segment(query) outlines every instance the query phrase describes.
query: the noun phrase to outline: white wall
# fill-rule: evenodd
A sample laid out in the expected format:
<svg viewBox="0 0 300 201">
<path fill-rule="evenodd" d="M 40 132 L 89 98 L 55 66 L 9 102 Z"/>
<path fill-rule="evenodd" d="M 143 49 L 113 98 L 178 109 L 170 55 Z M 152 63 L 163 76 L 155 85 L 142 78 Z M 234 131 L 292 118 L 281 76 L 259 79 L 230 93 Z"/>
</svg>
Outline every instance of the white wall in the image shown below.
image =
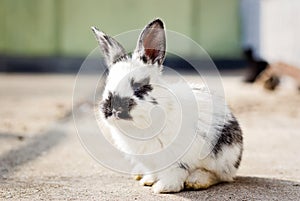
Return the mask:
<svg viewBox="0 0 300 201">
<path fill-rule="evenodd" d="M 279 61 L 283 61 L 291 64 L 300 66 L 300 0 L 261 0 L 261 55 L 268 60 L 274 62 Z"/>
<path fill-rule="evenodd" d="M 248 21 L 243 18 L 242 25 L 244 31 L 244 43 L 248 42 L 250 37 L 256 36 L 256 38 L 251 41 L 255 49 L 258 56 L 270 62 L 282 61 L 293 65 L 297 65 L 300 69 L 300 0 L 241 0 L 241 6 L 242 18 L 244 15 L 252 20 Z M 254 9 L 257 12 L 250 12 Z M 254 27 L 259 27 L 255 31 Z M 249 8 L 242 8 L 247 6 Z"/>
</svg>

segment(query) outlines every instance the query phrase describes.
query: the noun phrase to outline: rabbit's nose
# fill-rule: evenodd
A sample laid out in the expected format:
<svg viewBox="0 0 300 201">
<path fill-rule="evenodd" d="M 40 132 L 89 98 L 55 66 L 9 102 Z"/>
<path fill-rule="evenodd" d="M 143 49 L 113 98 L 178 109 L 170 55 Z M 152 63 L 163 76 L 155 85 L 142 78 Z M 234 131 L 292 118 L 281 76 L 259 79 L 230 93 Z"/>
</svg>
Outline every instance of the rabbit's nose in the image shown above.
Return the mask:
<svg viewBox="0 0 300 201">
<path fill-rule="evenodd" d="M 121 112 L 122 111 L 118 111 L 114 109 L 113 108 L 112 113 L 117 119 L 119 119 L 119 115 Z"/>
</svg>

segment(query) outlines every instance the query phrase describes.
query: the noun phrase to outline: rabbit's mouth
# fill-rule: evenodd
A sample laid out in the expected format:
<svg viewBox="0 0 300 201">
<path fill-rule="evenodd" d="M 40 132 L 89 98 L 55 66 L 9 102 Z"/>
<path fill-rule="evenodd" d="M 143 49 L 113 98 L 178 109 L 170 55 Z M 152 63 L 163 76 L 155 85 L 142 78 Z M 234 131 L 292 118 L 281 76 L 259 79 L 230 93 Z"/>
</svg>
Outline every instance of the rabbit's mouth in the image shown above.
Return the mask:
<svg viewBox="0 0 300 201">
<path fill-rule="evenodd" d="M 117 110 L 113 108 L 112 110 L 107 109 L 103 109 L 104 111 L 104 115 L 106 119 L 110 119 L 110 118 L 114 120 L 132 120 L 132 118 L 131 114 L 130 114 L 128 109 L 125 110 L 121 108 L 117 108 L 119 109 Z"/>
<path fill-rule="evenodd" d="M 132 116 L 128 113 L 130 112 L 126 112 L 119 110 L 120 111 L 115 111 L 117 110 L 113 109 L 112 113 L 111 117 L 112 116 L 117 120 L 132 120 Z"/>
</svg>

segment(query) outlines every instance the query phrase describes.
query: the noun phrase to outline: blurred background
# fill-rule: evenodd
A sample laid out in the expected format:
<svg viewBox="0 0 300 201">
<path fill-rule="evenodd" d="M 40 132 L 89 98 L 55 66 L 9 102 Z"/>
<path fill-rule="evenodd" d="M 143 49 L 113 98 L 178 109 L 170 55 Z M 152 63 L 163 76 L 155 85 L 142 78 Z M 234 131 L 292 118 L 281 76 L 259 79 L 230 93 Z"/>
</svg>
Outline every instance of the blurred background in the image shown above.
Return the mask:
<svg viewBox="0 0 300 201">
<path fill-rule="evenodd" d="M 276 60 L 287 59 L 294 63 L 298 63 L 299 48 L 297 44 L 300 31 L 299 14 L 298 10 L 300 3 L 295 0 L 284 1 L 280 0 L 228 0 L 224 1 L 214 0 L 190 0 L 175 3 L 171 0 L 144 2 L 136 0 L 121 1 L 113 0 L 88 0 L 84 1 L 76 0 L 0 0 L 0 71 L 7 72 L 21 71 L 60 72 L 76 72 L 83 60 L 97 45 L 89 27 L 94 25 L 113 36 L 126 31 L 143 28 L 146 24 L 154 18 L 159 17 L 163 19 L 168 29 L 181 33 L 191 38 L 203 47 L 214 60 L 219 68 L 239 68 L 244 66 L 242 53 L 245 48 L 252 48 L 256 57 L 268 60 Z M 193 56 L 191 51 L 185 49 L 181 52 L 188 56 Z"/>
<path fill-rule="evenodd" d="M 85 1 L 73 0 L 0 0 L 1 9 L 0 24 L 0 52 L 1 58 L 0 71 L 43 71 L 76 72 L 82 61 L 97 45 L 89 27 L 94 25 L 113 36 L 123 32 L 142 28 L 154 18 L 159 17 L 163 19 L 168 29 L 184 34 L 199 43 L 215 60 L 224 60 L 237 61 L 241 59 L 242 40 L 240 6 L 240 2 L 236 0 L 221 1 L 215 0 L 191 0 L 175 3 L 171 0 L 144 2 L 136 0 L 121 1 L 113 0 L 89 0 Z M 183 54 L 193 54 L 188 50 L 184 50 Z"/>
<path fill-rule="evenodd" d="M 226 98 L 243 129 L 245 143 L 243 159 L 238 175 L 246 177 L 242 183 L 234 183 L 234 187 L 243 186 L 237 191 L 230 187 L 223 195 L 230 200 L 232 195 L 236 195 L 237 200 L 254 198 L 250 194 L 257 194 L 255 198 L 264 200 L 269 196 L 279 200 L 282 195 L 295 195 L 291 200 L 299 199 L 300 165 L 299 157 L 300 127 L 299 123 L 300 113 L 300 97 L 297 88 L 300 84 L 300 0 L 187 0 L 183 1 L 165 0 L 142 1 L 138 0 L 0 0 L 0 198 L 8 198 L 19 199 L 25 196 L 29 199 L 79 199 L 93 198 L 94 194 L 105 196 L 109 200 L 121 200 L 120 194 L 132 200 L 132 194 L 141 199 L 145 196 L 151 196 L 148 191 L 139 190 L 128 177 L 118 175 L 101 167 L 86 154 L 77 138 L 72 119 L 72 94 L 77 72 L 85 58 L 97 45 L 89 26 L 96 26 L 112 36 L 135 29 L 141 29 L 154 18 L 158 17 L 164 20 L 166 28 L 186 35 L 203 47 L 211 56 L 221 73 Z M 263 88 L 260 82 L 249 84 L 241 81 L 254 82 L 260 73 L 277 62 L 283 65 L 274 65 L 281 72 L 276 74 L 272 71 L 264 81 Z M 74 110 L 93 112 L 93 108 L 84 99 L 76 105 Z M 171 67 L 184 68 L 181 61 L 169 54 L 166 61 L 172 63 Z M 291 85 L 282 85 L 281 73 L 297 81 Z M 188 57 L 194 57 L 193 52 L 186 47 L 181 53 Z M 203 191 L 185 195 L 206 195 L 212 191 Z M 297 184 L 280 183 L 282 180 L 298 181 Z M 269 191 L 270 186 L 277 185 L 279 190 Z M 197 77 L 191 73 L 186 79 L 192 80 Z M 251 180 L 248 176 L 263 178 L 260 180 Z M 253 190 L 249 194 L 240 189 Z M 90 77 L 85 77 L 85 83 L 89 82 Z M 272 93 L 264 88 L 277 90 Z M 89 122 L 82 115 L 82 122 Z M 210 194 L 215 197 L 219 192 Z M 264 178 L 276 178 L 270 181 Z"/>
</svg>

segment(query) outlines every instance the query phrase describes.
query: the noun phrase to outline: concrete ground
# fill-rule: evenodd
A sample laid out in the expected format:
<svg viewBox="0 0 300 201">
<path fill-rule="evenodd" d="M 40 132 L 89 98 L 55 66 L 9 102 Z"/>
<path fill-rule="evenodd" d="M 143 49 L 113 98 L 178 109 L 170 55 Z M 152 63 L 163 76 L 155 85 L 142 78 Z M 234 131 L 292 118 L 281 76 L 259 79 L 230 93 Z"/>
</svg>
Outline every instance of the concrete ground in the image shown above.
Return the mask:
<svg viewBox="0 0 300 201">
<path fill-rule="evenodd" d="M 77 136 L 71 115 L 72 93 L 75 77 L 71 75 L 40 75 L 0 74 L 0 200 L 294 200 L 300 200 L 300 150 L 300 93 L 292 87 L 284 87 L 273 93 L 263 90 L 260 85 L 246 85 L 241 82 L 241 77 L 226 73 L 223 77 L 223 81 L 227 100 L 239 120 L 244 133 L 245 150 L 236 182 L 220 184 L 206 190 L 194 191 L 186 191 L 174 194 L 153 194 L 149 188 L 140 186 L 128 175 L 116 173 L 103 167 L 90 157 L 81 144 Z"/>
</svg>

